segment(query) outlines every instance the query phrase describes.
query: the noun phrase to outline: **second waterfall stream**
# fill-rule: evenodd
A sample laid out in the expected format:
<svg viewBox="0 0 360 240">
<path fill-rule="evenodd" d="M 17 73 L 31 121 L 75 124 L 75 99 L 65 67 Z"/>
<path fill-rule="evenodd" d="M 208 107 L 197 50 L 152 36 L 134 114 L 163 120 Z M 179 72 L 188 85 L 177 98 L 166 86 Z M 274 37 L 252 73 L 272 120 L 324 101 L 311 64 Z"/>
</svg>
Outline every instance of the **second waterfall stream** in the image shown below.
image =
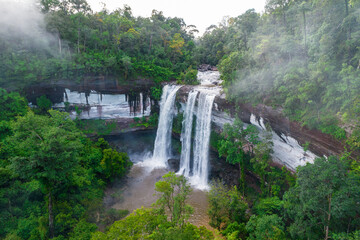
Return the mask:
<svg viewBox="0 0 360 240">
<path fill-rule="evenodd" d="M 166 167 L 167 161 L 171 156 L 171 135 L 172 127 L 174 112 L 174 104 L 177 92 L 181 86 L 173 85 L 164 85 L 163 91 L 160 103 L 160 113 L 158 125 L 154 147 L 154 150 L 152 158 L 152 162 L 157 166 Z"/>
<path fill-rule="evenodd" d="M 178 173 L 183 175 L 188 178 L 193 186 L 199 189 L 208 189 L 209 157 L 209 145 L 211 129 L 211 120 L 212 108 L 215 95 L 208 94 L 205 92 L 193 90 L 189 93 L 184 113 L 181 136 L 182 148 L 180 160 L 180 169 Z M 152 158 L 152 163 L 159 167 L 166 167 L 168 158 L 171 158 L 171 135 L 174 112 L 174 106 L 176 94 L 180 87 L 175 85 L 164 86 L 160 104 L 160 114 L 158 127 L 154 146 L 154 150 Z M 196 118 L 195 129 L 193 134 L 193 129 L 194 115 Z"/>
</svg>

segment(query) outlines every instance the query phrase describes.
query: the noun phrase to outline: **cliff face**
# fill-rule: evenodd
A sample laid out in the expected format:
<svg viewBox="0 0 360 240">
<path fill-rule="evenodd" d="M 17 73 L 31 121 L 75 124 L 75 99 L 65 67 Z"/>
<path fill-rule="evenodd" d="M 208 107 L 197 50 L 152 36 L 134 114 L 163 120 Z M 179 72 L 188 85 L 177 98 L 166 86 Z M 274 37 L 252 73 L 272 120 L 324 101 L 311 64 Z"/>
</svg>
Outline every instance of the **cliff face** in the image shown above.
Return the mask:
<svg viewBox="0 0 360 240">
<path fill-rule="evenodd" d="M 344 149 L 344 145 L 332 137 L 317 130 L 302 127 L 299 123 L 291 121 L 287 118 L 283 116 L 281 109 L 274 109 L 268 106 L 260 104 L 254 107 L 250 104 L 238 103 L 238 111 L 236 114 L 234 103 L 227 101 L 224 94 L 220 94 L 215 97 L 212 117 L 213 127 L 220 132 L 225 123 L 230 123 L 235 119 L 236 115 L 246 124 L 253 124 L 261 131 L 265 130 L 265 124 L 269 124 L 273 131 L 273 137 L 274 149 L 273 158 L 274 162 L 278 163 L 285 166 L 290 170 L 295 171 L 297 166 L 304 165 L 308 162 L 312 162 L 318 156 L 340 155 Z M 177 99 L 182 105 L 186 104 L 187 96 L 190 91 L 197 86 L 184 86 L 179 90 Z M 304 151 L 303 147 L 307 142 L 309 145 L 307 151 Z"/>
<path fill-rule="evenodd" d="M 248 116 L 250 112 L 251 113 L 257 116 L 262 118 L 267 123 L 269 123 L 274 131 L 279 134 L 285 134 L 286 136 L 290 136 L 297 140 L 301 145 L 303 145 L 310 142 L 309 148 L 312 152 L 319 156 L 340 155 L 344 149 L 344 145 L 339 141 L 335 139 L 331 136 L 323 133 L 318 130 L 314 129 L 310 129 L 301 126 L 298 122 L 294 122 L 283 116 L 281 110 L 276 110 L 266 105 L 260 104 L 254 107 L 249 104 L 239 104 L 241 110 L 240 117 L 245 122 L 249 120 Z"/>
</svg>

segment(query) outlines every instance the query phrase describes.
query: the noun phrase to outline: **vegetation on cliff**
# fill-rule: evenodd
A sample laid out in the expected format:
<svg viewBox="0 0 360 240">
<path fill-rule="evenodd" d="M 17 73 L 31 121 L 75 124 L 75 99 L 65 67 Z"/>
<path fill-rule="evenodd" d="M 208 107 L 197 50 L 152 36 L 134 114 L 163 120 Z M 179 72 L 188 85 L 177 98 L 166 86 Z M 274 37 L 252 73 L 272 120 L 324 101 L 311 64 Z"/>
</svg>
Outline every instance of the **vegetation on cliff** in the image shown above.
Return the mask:
<svg viewBox="0 0 360 240">
<path fill-rule="evenodd" d="M 360 54 L 359 47 L 360 26 L 359 21 L 359 1 L 304 1 L 270 0 L 266 4 L 264 14 L 260 15 L 253 10 L 249 10 L 242 15 L 225 19 L 221 25 L 210 27 L 200 40 L 196 57 L 200 62 L 217 65 L 222 75 L 229 98 L 235 101 L 246 101 L 254 104 L 262 103 L 283 109 L 284 114 L 292 120 L 299 121 L 310 128 L 317 128 L 324 132 L 332 135 L 338 139 L 346 139 L 345 131 L 340 126 L 351 125 L 359 121 L 359 94 L 360 90 L 359 59 Z"/>
<path fill-rule="evenodd" d="M 150 78 L 158 82 L 185 77 L 185 79 L 191 79 L 196 64 L 193 59 L 194 41 L 194 31 L 198 31 L 191 25 L 186 25 L 183 19 L 175 17 L 165 17 L 161 11 L 153 10 L 150 18 L 134 17 L 129 5 L 111 12 L 105 9 L 99 12 L 93 12 L 87 2 L 83 0 L 79 1 L 65 0 L 61 1 L 42 1 L 36 10 L 34 5 L 18 6 L 14 3 L 4 6 L 10 13 L 16 8 L 23 21 L 30 21 L 16 28 L 9 22 L 5 28 L 4 33 L 0 34 L 0 44 L 1 48 L 0 61 L 0 84 L 4 87 L 17 89 L 35 82 L 41 82 L 57 79 L 81 79 L 85 74 L 100 75 L 112 74 L 124 80 L 142 77 Z M 35 28 L 35 32 L 29 32 L 23 28 Z M 39 14 L 41 9 L 43 15 Z M 8 19 L 6 23 L 12 20 Z"/>
</svg>

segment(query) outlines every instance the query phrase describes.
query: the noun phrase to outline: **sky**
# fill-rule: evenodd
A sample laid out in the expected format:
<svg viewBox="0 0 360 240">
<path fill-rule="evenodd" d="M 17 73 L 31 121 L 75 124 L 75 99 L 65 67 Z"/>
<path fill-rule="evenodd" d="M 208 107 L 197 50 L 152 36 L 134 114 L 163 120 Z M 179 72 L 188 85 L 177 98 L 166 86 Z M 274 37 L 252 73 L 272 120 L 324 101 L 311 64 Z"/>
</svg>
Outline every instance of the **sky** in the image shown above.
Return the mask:
<svg viewBox="0 0 360 240">
<path fill-rule="evenodd" d="M 164 16 L 169 17 L 182 17 L 187 25 L 195 25 L 201 34 L 205 32 L 206 28 L 213 24 L 217 25 L 222 20 L 224 16 L 229 16 L 234 17 L 243 13 L 247 10 L 253 8 L 260 13 L 264 11 L 265 1 L 267 0 L 222 0 L 218 1 L 202 0 L 86 0 L 91 6 L 94 11 L 99 11 L 103 8 L 101 2 L 106 4 L 106 8 L 111 11 L 126 4 L 130 6 L 134 15 L 137 16 L 149 17 L 153 9 L 160 11 L 163 11 Z"/>
</svg>

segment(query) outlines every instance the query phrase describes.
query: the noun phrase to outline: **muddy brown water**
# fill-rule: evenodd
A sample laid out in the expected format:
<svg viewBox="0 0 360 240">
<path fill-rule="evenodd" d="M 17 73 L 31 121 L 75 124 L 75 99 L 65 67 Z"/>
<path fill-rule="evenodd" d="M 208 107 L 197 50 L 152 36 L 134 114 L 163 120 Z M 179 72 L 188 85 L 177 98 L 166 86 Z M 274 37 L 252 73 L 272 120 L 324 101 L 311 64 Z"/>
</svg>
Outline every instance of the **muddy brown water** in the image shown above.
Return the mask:
<svg viewBox="0 0 360 240">
<path fill-rule="evenodd" d="M 137 133 L 129 133 L 122 135 L 110 137 L 106 139 L 114 146 L 129 153 L 130 160 L 135 163 L 125 178 L 118 184 L 114 184 L 108 188 L 106 192 L 105 203 L 108 208 L 122 209 L 126 209 L 130 212 L 138 208 L 145 207 L 150 207 L 156 202 L 157 198 L 155 191 L 155 183 L 161 179 L 163 175 L 170 171 L 169 169 L 161 168 L 152 169 L 150 162 L 146 160 L 151 156 L 153 139 L 155 138 L 155 131 L 148 131 L 141 134 Z M 189 217 L 189 222 L 197 226 L 204 226 L 209 229 L 213 230 L 208 223 L 209 219 L 207 212 L 208 203 L 207 192 L 201 190 L 193 189 L 186 203 L 190 205 L 194 208 L 193 214 Z M 143 163 L 144 159 L 147 164 Z M 145 149 L 144 145 L 148 145 Z"/>
<path fill-rule="evenodd" d="M 130 171 L 127 177 L 126 182 L 119 187 L 113 186 L 107 190 L 107 197 L 117 195 L 116 200 L 111 202 L 109 206 L 110 208 L 121 209 L 126 209 L 131 212 L 138 208 L 145 207 L 151 207 L 156 201 L 158 196 L 156 195 L 155 188 L 155 183 L 160 180 L 163 175 L 166 174 L 169 170 L 163 168 L 159 169 L 154 169 L 152 170 L 144 166 L 141 164 L 135 164 Z M 209 229 L 211 229 L 208 223 L 209 222 L 209 218 L 207 214 L 208 201 L 206 192 L 201 190 L 193 189 L 187 201 L 187 203 L 193 207 L 194 211 L 189 220 L 189 222 L 197 226 L 204 226 Z"/>
</svg>

